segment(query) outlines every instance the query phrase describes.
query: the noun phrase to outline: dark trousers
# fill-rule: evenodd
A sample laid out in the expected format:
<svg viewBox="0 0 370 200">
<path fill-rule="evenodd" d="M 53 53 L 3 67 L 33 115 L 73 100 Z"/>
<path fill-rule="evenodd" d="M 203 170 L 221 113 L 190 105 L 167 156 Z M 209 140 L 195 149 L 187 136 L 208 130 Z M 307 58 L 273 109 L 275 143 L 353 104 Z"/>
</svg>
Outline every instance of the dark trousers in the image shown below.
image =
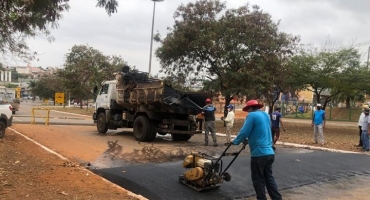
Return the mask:
<svg viewBox="0 0 370 200">
<path fill-rule="evenodd" d="M 199 124 L 199 130 L 203 131 L 202 130 L 202 126 L 203 128 L 202 123 L 203 125 L 203 119 L 196 119 L 196 123 Z"/>
<path fill-rule="evenodd" d="M 281 195 L 278 191 L 277 185 L 273 176 L 272 167 L 273 162 L 274 164 L 275 155 L 267 155 L 269 156 L 256 157 L 252 157 L 251 160 L 251 169 L 253 186 L 255 190 L 257 196 L 257 200 L 267 200 L 266 195 L 265 188 L 267 188 L 268 193 L 271 199 L 274 200 L 282 200 L 282 196 Z"/>
<path fill-rule="evenodd" d="M 363 146 L 362 135 L 361 137 L 362 133 L 362 129 L 361 131 L 362 126 L 359 126 L 359 135 L 360 139 L 359 142 L 359 146 Z"/>
</svg>

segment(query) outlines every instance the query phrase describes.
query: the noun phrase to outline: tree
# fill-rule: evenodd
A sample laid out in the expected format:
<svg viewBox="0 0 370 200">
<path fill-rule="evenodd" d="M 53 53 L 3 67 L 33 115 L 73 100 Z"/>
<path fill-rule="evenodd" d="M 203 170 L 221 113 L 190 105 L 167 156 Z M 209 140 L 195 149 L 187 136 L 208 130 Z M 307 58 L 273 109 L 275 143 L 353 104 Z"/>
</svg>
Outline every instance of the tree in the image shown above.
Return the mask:
<svg viewBox="0 0 370 200">
<path fill-rule="evenodd" d="M 34 98 L 36 95 L 38 96 L 42 99 L 47 99 L 47 100 L 51 99 L 55 99 L 55 93 L 58 92 L 64 91 L 64 89 L 61 83 L 61 78 L 53 74 L 54 75 L 47 75 L 42 77 L 36 82 L 35 82 L 31 84 L 35 84 L 33 88 L 31 90 Z"/>
<path fill-rule="evenodd" d="M 162 44 L 156 51 L 156 55 L 160 60 L 162 67 L 161 71 L 170 76 L 180 73 L 200 79 L 208 80 L 207 88 L 219 91 L 224 97 L 227 105 L 234 97 L 246 95 L 250 98 L 262 96 L 272 92 L 273 84 L 280 84 L 280 80 L 284 81 L 284 77 L 277 79 L 276 77 L 285 75 L 285 58 L 292 54 L 294 45 L 298 38 L 278 31 L 278 23 L 273 22 L 270 15 L 264 12 L 257 6 L 243 6 L 237 9 L 225 10 L 226 4 L 219 1 L 200 0 L 195 3 L 180 6 L 174 14 L 175 22 L 173 28 L 168 28 L 169 32 L 164 40 L 157 40 Z"/>
<path fill-rule="evenodd" d="M 28 46 L 25 40 L 30 37 L 41 36 L 45 37 L 50 41 L 54 40 L 50 35 L 50 28 L 58 28 L 58 22 L 62 17 L 62 13 L 69 10 L 68 0 L 32 0 L 28 1 L 10 0 L 2 0 L 0 3 L 0 51 L 2 55 L 2 58 L 5 62 L 9 59 L 14 59 L 14 57 L 27 61 L 34 59 L 37 53 L 32 51 Z M 97 0 L 97 7 L 102 7 L 105 9 L 109 16 L 117 11 L 118 4 L 116 0 Z"/>
<path fill-rule="evenodd" d="M 81 103 L 83 99 L 88 99 L 91 95 L 90 90 L 95 86 L 99 86 L 103 80 L 111 79 L 114 78 L 114 72 L 117 72 L 125 63 L 121 57 L 115 56 L 107 56 L 103 55 L 100 51 L 86 45 L 74 45 L 69 53 L 66 54 L 65 68 L 57 73 L 60 78 L 62 79 L 61 82 L 66 90 L 73 96 L 78 98 Z M 82 102 L 81 107 L 82 109 Z"/>
<path fill-rule="evenodd" d="M 360 64 L 358 51 L 352 48 L 344 48 L 336 50 L 329 48 L 324 48 L 320 52 L 315 49 L 303 50 L 291 60 L 290 65 L 292 73 L 291 79 L 290 81 L 302 89 L 305 89 L 314 92 L 317 103 L 322 103 L 324 110 L 328 103 L 342 93 L 353 91 L 358 86 L 357 79 L 361 77 L 361 81 L 366 77 L 363 77 L 358 69 Z M 322 92 L 329 92 L 329 95 L 323 96 Z"/>
</svg>

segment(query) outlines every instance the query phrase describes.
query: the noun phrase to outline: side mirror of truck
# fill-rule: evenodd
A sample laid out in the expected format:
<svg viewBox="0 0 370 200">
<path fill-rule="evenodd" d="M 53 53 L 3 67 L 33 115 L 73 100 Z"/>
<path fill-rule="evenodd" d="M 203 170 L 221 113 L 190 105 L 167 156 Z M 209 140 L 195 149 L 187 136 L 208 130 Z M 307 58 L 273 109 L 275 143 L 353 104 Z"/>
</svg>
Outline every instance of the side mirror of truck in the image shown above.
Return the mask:
<svg viewBox="0 0 370 200">
<path fill-rule="evenodd" d="M 96 94 L 98 89 L 98 87 L 96 85 L 91 91 L 91 93 Z"/>
</svg>

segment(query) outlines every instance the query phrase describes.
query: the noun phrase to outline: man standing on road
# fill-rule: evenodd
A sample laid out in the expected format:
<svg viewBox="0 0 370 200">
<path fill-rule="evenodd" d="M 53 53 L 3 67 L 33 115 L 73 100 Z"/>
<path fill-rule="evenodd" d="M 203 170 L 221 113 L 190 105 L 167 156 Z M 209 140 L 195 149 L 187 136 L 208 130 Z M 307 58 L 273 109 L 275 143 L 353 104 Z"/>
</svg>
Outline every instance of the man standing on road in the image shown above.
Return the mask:
<svg viewBox="0 0 370 200">
<path fill-rule="evenodd" d="M 359 130 L 359 135 L 360 139 L 359 140 L 359 144 L 354 146 L 358 147 L 363 147 L 362 134 L 362 125 L 364 121 L 365 116 L 364 111 L 365 109 L 369 109 L 369 105 L 365 105 L 365 104 L 361 107 L 363 108 L 361 114 L 359 118 L 358 124 Z"/>
<path fill-rule="evenodd" d="M 276 107 L 274 112 L 271 115 L 271 127 L 273 143 L 273 147 L 274 151 L 276 149 L 274 145 L 276 144 L 276 143 L 280 138 L 280 126 L 282 127 L 285 132 L 287 130 L 284 127 L 282 120 L 282 116 L 280 112 L 281 108 L 280 107 Z"/>
<path fill-rule="evenodd" d="M 369 115 L 370 110 L 368 109 L 364 109 L 364 111 L 363 111 L 365 116 L 362 124 L 362 133 L 363 149 L 364 151 L 369 152 L 369 122 L 370 122 Z"/>
<path fill-rule="evenodd" d="M 326 111 L 322 110 L 322 106 L 319 102 L 316 106 L 317 109 L 314 112 L 312 120 L 312 127 L 314 127 L 314 139 L 316 144 L 318 144 L 319 141 L 322 146 L 324 143 L 324 135 L 323 130 L 325 127 L 326 120 L 325 116 L 325 112 Z"/>
<path fill-rule="evenodd" d="M 266 196 L 265 189 L 266 187 L 269 195 L 272 200 L 281 200 L 282 198 L 281 194 L 279 193 L 277 185 L 273 176 L 272 167 L 275 158 L 275 154 L 272 148 L 272 138 L 269 115 L 263 111 L 258 110 L 264 106 L 256 101 L 258 100 L 251 100 L 246 103 L 246 107 L 242 110 L 249 113 L 243 125 L 235 139 L 233 140 L 233 144 L 237 145 L 244 141 L 248 139 L 251 155 L 251 159 L 250 163 L 253 186 L 255 190 L 258 200 L 263 199 L 267 199 Z"/>
<path fill-rule="evenodd" d="M 204 116 L 205 124 L 205 146 L 208 146 L 208 135 L 210 132 L 214 143 L 213 146 L 218 146 L 217 141 L 217 139 L 215 129 L 215 114 L 216 108 L 213 104 L 212 106 L 211 100 L 212 99 L 208 98 L 206 100 L 206 105 L 203 107 L 202 112 Z"/>
<path fill-rule="evenodd" d="M 225 145 L 229 145 L 231 142 L 231 132 L 233 127 L 235 115 L 233 111 L 234 110 L 234 106 L 230 104 L 227 106 L 228 112 L 228 113 L 225 119 L 222 115 L 221 120 L 225 122 L 226 126 L 225 131 L 226 137 L 226 141 Z"/>
</svg>

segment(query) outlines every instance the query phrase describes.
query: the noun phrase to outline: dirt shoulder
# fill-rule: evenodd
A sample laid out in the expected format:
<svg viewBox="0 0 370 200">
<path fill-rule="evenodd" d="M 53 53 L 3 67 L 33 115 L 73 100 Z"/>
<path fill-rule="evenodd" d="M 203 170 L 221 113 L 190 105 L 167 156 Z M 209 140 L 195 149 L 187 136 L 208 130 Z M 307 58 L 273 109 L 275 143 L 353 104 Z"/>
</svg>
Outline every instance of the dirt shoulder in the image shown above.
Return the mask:
<svg viewBox="0 0 370 200">
<path fill-rule="evenodd" d="M 58 157 L 48 152 L 14 132 L 7 130 L 4 138 L 0 140 L 0 199 L 64 199 L 68 200 L 73 199 L 77 200 L 79 199 L 84 200 L 89 199 L 93 200 L 110 199 L 137 199 L 128 192 L 121 188 L 115 186 L 87 170 L 82 167 L 77 163 L 65 161 Z"/>
</svg>

